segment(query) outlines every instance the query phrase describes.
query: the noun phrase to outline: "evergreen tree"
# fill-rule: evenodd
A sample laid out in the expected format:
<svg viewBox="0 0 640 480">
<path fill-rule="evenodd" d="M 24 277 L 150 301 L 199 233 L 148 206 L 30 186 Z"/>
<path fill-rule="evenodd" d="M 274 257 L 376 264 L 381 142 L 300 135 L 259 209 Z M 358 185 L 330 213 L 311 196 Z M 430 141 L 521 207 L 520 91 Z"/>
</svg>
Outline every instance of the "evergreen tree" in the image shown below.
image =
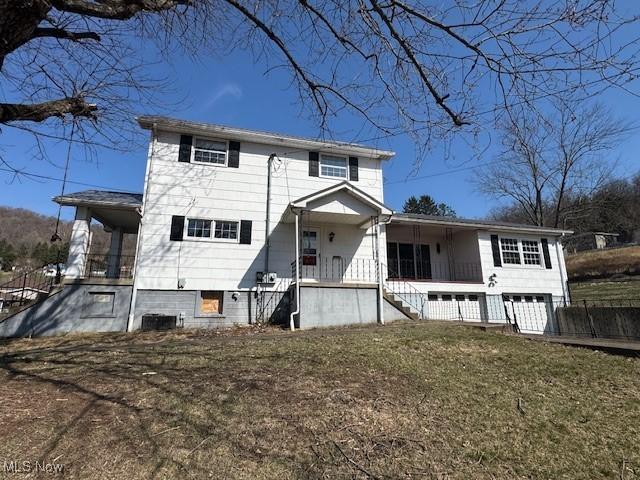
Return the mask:
<svg viewBox="0 0 640 480">
<path fill-rule="evenodd" d="M 403 208 L 403 213 L 410 213 L 427 215 L 438 216 L 456 217 L 456 212 L 451 207 L 444 203 L 436 203 L 434 199 L 429 195 L 422 195 L 418 198 L 411 196 L 405 202 Z"/>
</svg>

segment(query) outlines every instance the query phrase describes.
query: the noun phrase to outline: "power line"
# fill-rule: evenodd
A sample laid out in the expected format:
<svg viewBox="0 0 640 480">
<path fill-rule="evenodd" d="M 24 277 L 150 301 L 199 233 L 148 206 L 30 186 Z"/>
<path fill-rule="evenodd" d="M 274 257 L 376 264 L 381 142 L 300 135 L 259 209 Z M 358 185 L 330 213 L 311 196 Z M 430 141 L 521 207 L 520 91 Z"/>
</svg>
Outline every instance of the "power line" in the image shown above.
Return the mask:
<svg viewBox="0 0 640 480">
<path fill-rule="evenodd" d="M 22 175 L 29 177 L 60 182 L 64 182 L 64 179 L 55 177 L 27 172 L 23 170 L 0 167 L 0 171 L 12 173 L 17 176 Z M 125 193 L 139 193 L 129 190 L 125 190 L 120 188 L 109 186 L 88 183 L 70 180 L 66 180 L 66 183 L 78 185 L 87 187 L 98 188 L 113 191 Z"/>
</svg>

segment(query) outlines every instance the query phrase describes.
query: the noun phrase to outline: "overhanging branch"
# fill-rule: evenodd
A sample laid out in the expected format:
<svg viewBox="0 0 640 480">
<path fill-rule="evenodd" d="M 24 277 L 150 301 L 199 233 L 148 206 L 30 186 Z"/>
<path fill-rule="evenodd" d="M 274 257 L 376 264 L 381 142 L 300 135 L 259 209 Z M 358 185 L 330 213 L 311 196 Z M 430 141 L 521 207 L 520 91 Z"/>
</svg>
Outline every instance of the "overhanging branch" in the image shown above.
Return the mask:
<svg viewBox="0 0 640 480">
<path fill-rule="evenodd" d="M 18 121 L 24 121 L 41 122 L 52 117 L 63 117 L 70 114 L 74 117 L 82 117 L 96 120 L 97 105 L 88 103 L 81 97 L 69 97 L 62 99 L 54 100 L 36 104 L 20 104 L 0 103 L 0 124 Z"/>
</svg>

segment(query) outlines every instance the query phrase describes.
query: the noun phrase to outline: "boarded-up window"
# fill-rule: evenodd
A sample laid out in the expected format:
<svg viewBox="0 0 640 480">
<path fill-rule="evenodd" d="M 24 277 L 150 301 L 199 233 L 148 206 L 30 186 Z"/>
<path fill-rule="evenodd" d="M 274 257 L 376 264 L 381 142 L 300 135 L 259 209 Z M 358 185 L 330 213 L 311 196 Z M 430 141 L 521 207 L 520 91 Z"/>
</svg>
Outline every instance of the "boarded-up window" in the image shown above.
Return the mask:
<svg viewBox="0 0 640 480">
<path fill-rule="evenodd" d="M 201 291 L 201 304 L 200 313 L 205 314 L 221 314 L 223 305 L 223 291 Z"/>
</svg>

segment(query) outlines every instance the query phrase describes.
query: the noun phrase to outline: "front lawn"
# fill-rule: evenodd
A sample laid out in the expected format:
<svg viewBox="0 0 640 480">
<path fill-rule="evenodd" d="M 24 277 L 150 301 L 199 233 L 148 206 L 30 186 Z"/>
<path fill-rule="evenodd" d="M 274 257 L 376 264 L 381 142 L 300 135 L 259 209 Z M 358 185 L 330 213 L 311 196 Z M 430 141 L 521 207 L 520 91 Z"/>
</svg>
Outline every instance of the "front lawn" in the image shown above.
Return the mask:
<svg viewBox="0 0 640 480">
<path fill-rule="evenodd" d="M 0 346 L 0 469 L 5 460 L 50 462 L 64 465 L 66 478 L 200 478 L 285 479 L 289 478 L 568 479 L 585 478 L 640 479 L 640 360 L 436 323 L 300 332 L 270 332 L 254 335 L 144 334 L 13 341 Z"/>
</svg>

